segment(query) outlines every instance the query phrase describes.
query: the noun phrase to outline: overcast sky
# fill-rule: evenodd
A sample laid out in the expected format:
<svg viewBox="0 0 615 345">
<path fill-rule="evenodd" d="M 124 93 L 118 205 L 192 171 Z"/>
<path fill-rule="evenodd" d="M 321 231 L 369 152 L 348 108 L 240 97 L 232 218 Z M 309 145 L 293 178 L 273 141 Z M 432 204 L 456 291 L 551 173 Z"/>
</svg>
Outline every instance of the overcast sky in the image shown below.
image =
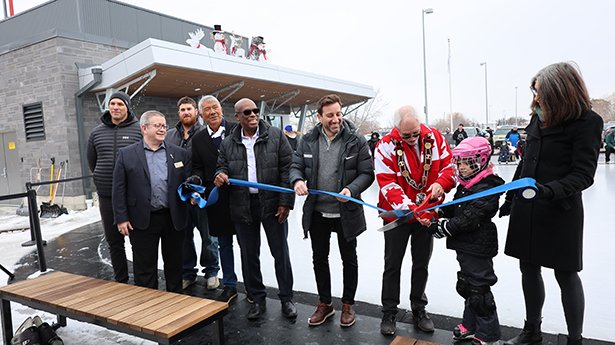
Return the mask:
<svg viewBox="0 0 615 345">
<path fill-rule="evenodd" d="M 529 113 L 530 94 L 529 83 L 532 76 L 544 66 L 561 61 L 576 61 L 579 66 L 593 98 L 602 98 L 615 92 L 615 24 L 615 0 L 525 0 L 503 1 L 483 0 L 343 1 L 321 0 L 299 1 L 263 0 L 259 1 L 137 0 L 123 0 L 128 3 L 212 27 L 220 23 L 224 30 L 247 36 L 263 36 L 268 47 L 270 63 L 370 85 L 379 90 L 389 105 L 386 110 L 388 116 L 401 105 L 412 104 L 422 113 L 424 102 L 422 27 L 422 9 L 433 8 L 433 13 L 425 15 L 428 105 L 430 122 L 444 116 L 451 108 L 449 100 L 448 42 L 450 38 L 450 58 L 452 89 L 452 109 L 481 122 L 485 122 L 485 68 L 479 64 L 487 61 L 489 121 L 514 115 L 516 104 L 519 117 Z M 17 13 L 44 2 L 39 0 L 14 0 Z"/>
</svg>

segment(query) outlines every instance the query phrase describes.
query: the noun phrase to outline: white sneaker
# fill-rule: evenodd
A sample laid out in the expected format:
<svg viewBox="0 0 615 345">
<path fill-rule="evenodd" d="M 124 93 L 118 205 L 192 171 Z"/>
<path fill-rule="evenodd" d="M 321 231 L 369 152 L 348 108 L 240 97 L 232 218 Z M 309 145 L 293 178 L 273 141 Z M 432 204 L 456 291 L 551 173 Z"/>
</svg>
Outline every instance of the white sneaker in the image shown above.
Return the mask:
<svg viewBox="0 0 615 345">
<path fill-rule="evenodd" d="M 206 283 L 207 281 L 207 289 L 210 290 L 214 290 L 219 287 L 220 283 L 220 282 L 217 276 L 213 276 L 208 278 L 207 277 Z"/>
</svg>

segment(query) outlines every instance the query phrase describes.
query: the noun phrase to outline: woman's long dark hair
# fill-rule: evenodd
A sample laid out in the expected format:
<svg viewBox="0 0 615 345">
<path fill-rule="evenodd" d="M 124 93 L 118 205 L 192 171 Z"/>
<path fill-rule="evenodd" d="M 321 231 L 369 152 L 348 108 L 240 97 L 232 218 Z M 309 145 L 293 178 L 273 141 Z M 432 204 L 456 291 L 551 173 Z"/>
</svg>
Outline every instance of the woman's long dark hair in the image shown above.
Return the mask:
<svg viewBox="0 0 615 345">
<path fill-rule="evenodd" d="M 532 115 L 536 115 L 536 108 L 539 107 L 542 109 L 545 126 L 552 126 L 580 118 L 583 112 L 591 109 L 591 101 L 585 84 L 582 78 L 577 65 L 574 63 L 561 62 L 550 65 L 539 71 L 532 79 L 531 84 L 531 88 L 537 91 L 539 102 L 537 102 L 535 97 L 531 103 Z"/>
</svg>

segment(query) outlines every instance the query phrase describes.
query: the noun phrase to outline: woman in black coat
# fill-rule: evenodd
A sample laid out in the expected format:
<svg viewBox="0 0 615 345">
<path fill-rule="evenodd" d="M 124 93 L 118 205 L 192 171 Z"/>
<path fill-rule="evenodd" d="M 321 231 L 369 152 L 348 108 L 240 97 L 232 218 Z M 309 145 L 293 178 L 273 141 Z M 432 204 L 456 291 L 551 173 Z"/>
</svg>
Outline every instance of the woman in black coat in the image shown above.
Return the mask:
<svg viewBox="0 0 615 345">
<path fill-rule="evenodd" d="M 591 102 L 584 82 L 576 67 L 568 63 L 557 63 L 543 68 L 532 80 L 531 87 L 534 97 L 531 105 L 532 115 L 530 123 L 527 127 L 527 139 L 524 150 L 524 157 L 517 168 L 513 179 L 531 177 L 537 181 L 538 192 L 536 197 L 526 201 L 518 195 L 509 192 L 500 211 L 500 216 L 511 214 L 505 249 L 505 254 L 519 258 L 526 311 L 526 320 L 522 333 L 506 344 L 534 344 L 542 341 L 540 328 L 542 307 L 545 299 L 545 291 L 540 267 L 552 268 L 561 290 L 561 295 L 568 331 L 568 344 L 581 344 L 582 327 L 584 312 L 584 296 L 582 283 L 578 275 L 582 268 L 583 228 L 583 212 L 582 191 L 592 185 L 598 159 L 603 122 L 600 116 L 591 110 Z"/>
</svg>

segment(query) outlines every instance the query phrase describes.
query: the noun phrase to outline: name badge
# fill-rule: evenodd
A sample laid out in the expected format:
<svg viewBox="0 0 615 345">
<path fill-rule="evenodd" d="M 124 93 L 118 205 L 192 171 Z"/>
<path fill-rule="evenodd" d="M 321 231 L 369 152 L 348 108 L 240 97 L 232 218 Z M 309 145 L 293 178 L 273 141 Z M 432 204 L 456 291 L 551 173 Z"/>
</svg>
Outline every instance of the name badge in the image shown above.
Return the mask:
<svg viewBox="0 0 615 345">
<path fill-rule="evenodd" d="M 174 164 L 175 168 L 182 168 L 184 166 L 182 161 L 178 161 L 180 162 L 175 162 Z"/>
</svg>

